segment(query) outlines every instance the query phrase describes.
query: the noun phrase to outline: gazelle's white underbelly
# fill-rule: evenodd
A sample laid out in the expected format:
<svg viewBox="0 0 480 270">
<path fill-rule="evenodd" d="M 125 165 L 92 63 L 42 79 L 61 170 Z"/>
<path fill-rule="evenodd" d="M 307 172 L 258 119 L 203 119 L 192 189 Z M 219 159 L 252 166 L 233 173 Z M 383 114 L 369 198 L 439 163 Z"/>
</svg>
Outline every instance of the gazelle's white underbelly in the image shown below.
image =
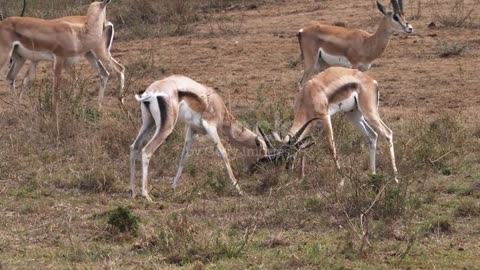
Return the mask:
<svg viewBox="0 0 480 270">
<path fill-rule="evenodd" d="M 54 55 L 52 52 L 46 51 L 36 51 L 30 50 L 23 46 L 19 43 L 15 43 L 16 47 L 14 52 L 23 58 L 33 61 L 48 61 L 53 62 L 54 60 Z M 78 56 L 74 56 L 76 57 L 71 57 L 67 58 L 68 65 L 69 64 L 73 64 L 79 61 L 80 57 Z"/>
<path fill-rule="evenodd" d="M 183 122 L 192 127 L 197 133 L 204 134 L 205 132 L 202 123 L 203 120 L 201 115 L 192 109 L 190 107 L 185 101 L 181 101 L 179 104 L 179 108 L 178 119 Z"/>
<path fill-rule="evenodd" d="M 320 49 L 320 54 L 323 60 L 330 66 L 339 66 L 348 68 L 352 68 L 352 64 L 351 63 L 345 56 L 340 56 L 326 53 L 321 47 Z M 359 63 L 357 67 L 360 71 L 365 71 L 371 68 L 371 63 Z"/>
<path fill-rule="evenodd" d="M 345 99 L 338 103 L 333 103 L 329 104 L 328 110 L 328 114 L 331 116 L 340 111 L 347 112 L 349 112 L 357 109 L 357 104 L 358 96 L 357 92 L 353 92 L 349 97 Z"/>
<path fill-rule="evenodd" d="M 344 56 L 340 56 L 326 53 L 321 47 L 320 49 L 320 54 L 322 58 L 328 65 L 333 66 L 340 66 L 350 68 L 352 67 L 352 65 L 348 59 Z"/>
</svg>

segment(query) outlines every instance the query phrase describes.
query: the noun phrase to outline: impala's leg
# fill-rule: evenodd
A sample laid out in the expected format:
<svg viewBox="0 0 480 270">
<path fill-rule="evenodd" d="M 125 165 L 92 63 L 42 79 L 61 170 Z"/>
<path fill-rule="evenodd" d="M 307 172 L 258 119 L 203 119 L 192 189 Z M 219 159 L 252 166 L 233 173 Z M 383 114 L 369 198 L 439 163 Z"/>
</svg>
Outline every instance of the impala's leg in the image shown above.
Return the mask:
<svg viewBox="0 0 480 270">
<path fill-rule="evenodd" d="M 109 76 L 109 73 L 104 66 L 95 55 L 95 54 L 90 51 L 85 54 L 85 58 L 87 59 L 91 66 L 95 68 L 97 71 L 99 75 L 100 79 L 100 86 L 98 99 L 100 104 L 103 99 Z"/>
<path fill-rule="evenodd" d="M 339 163 L 334 140 L 333 129 L 331 124 L 331 120 L 330 116 L 327 115 L 323 120 L 327 135 L 327 138 L 330 150 L 332 154 L 337 169 L 340 169 L 340 165 Z"/>
<path fill-rule="evenodd" d="M 365 120 L 363 116 L 360 111 L 356 110 L 347 114 L 347 117 L 357 130 L 363 134 L 367 138 L 369 146 L 369 167 L 371 172 L 375 174 L 376 168 L 376 156 L 377 134 L 369 125 Z"/>
<path fill-rule="evenodd" d="M 153 118 L 147 107 L 146 107 L 144 103 L 141 103 L 142 119 L 142 126 L 135 140 L 130 147 L 130 192 L 131 198 L 135 198 L 135 188 L 134 181 L 136 172 L 135 165 L 138 154 L 141 148 L 142 144 L 145 139 L 147 134 L 151 130 L 155 123 Z"/>
<path fill-rule="evenodd" d="M 377 111 L 377 113 L 370 113 L 365 115 L 367 121 L 371 124 L 373 128 L 383 136 L 386 138 L 388 144 L 391 163 L 394 174 L 395 180 L 398 184 L 398 173 L 395 160 L 394 148 L 393 139 L 393 133 L 385 124 L 380 118 Z"/>
<path fill-rule="evenodd" d="M 175 190 L 177 186 L 178 182 L 179 179 L 182 173 L 185 163 L 188 158 L 189 150 L 190 149 L 193 142 L 194 133 L 193 129 L 189 126 L 187 126 L 185 134 L 185 140 L 178 169 L 175 177 L 173 181 L 172 188 Z"/>
<path fill-rule="evenodd" d="M 230 179 L 232 183 L 237 190 L 240 195 L 242 195 L 242 192 L 239 186 L 231 168 L 227 153 L 221 141 L 217 132 L 217 128 L 215 126 L 211 125 L 205 121 L 202 121 L 202 124 L 208 135 L 211 139 L 220 153 L 223 159 Z"/>
<path fill-rule="evenodd" d="M 171 133 L 176 123 L 172 106 L 168 104 L 166 98 L 161 96 L 157 96 L 157 102 L 153 102 L 149 104 L 149 109 L 154 120 L 157 128 L 152 138 L 142 150 L 142 194 L 146 199 L 150 201 L 152 200 L 148 194 L 147 184 L 148 178 L 148 168 L 150 160 L 153 154 Z"/>
</svg>

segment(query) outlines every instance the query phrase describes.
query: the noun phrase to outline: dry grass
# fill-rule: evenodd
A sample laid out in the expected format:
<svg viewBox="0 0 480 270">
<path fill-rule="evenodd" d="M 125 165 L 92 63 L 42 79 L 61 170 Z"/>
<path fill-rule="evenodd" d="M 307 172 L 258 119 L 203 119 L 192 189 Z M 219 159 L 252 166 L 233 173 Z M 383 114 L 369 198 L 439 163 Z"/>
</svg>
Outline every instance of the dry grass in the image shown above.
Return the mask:
<svg viewBox="0 0 480 270">
<path fill-rule="evenodd" d="M 480 1 L 476 0 L 471 1 L 465 0 L 460 0 L 448 1 L 446 5 L 439 0 L 433 0 L 432 10 L 433 16 L 434 21 L 440 22 L 444 27 L 478 27 L 478 22 L 474 22 L 478 19 L 479 14 L 478 11 L 480 7 Z"/>
<path fill-rule="evenodd" d="M 239 198 L 231 185 L 220 159 L 209 144 L 195 143 L 193 154 L 188 161 L 177 192 L 171 190 L 169 181 L 175 173 L 183 142 L 183 130 L 179 126 L 153 157 L 150 170 L 150 185 L 154 202 L 127 198 L 129 147 L 140 125 L 138 105 L 130 99 L 123 108 L 115 98 L 107 96 L 103 109 L 97 108 L 96 99 L 98 83 L 91 71 L 79 69 L 80 81 L 65 83 L 61 112 L 61 130 L 60 144 L 56 139 L 54 119 L 51 114 L 51 84 L 48 76 L 41 76 L 27 92 L 23 105 L 12 104 L 13 98 L 4 93 L 0 117 L 0 217 L 0 269 L 46 268 L 199 269 L 238 269 L 263 267 L 267 269 L 382 269 L 433 268 L 474 268 L 477 264 L 479 223 L 480 170 L 479 165 L 480 139 L 478 128 L 460 116 L 460 110 L 448 113 L 443 111 L 428 115 L 412 110 L 400 117 L 394 110 L 400 108 L 382 101 L 382 117 L 393 130 L 401 184 L 394 184 L 384 140 L 379 140 L 378 175 L 368 175 L 368 148 L 365 140 L 341 115 L 333 118 L 336 142 L 343 169 L 336 172 L 321 130 L 313 134 L 317 144 L 307 151 L 306 179 L 298 179 L 298 172 L 285 172 L 283 167 L 263 168 L 253 176 L 243 174 L 236 150 L 228 149 L 239 182 L 247 195 Z M 264 78 L 260 76 L 268 69 L 266 62 L 261 70 L 253 64 L 237 63 L 230 58 L 234 53 L 245 57 L 244 44 L 229 46 L 207 35 L 200 40 L 214 43 L 216 58 L 207 62 L 212 70 L 218 62 L 229 72 L 203 74 L 195 63 L 204 52 L 201 43 L 194 43 L 183 56 L 190 67 L 176 59 L 168 62 L 170 54 L 160 60 L 156 48 L 141 40 L 141 50 L 121 41 L 113 46 L 127 47 L 128 61 L 122 62 L 127 68 L 127 92 L 131 95 L 166 74 L 187 70 L 207 84 L 217 86 L 236 116 L 250 128 L 257 124 L 266 129 L 274 129 L 278 119 L 279 131 L 285 134 L 294 115 L 289 102 L 292 92 L 279 92 L 277 79 L 284 88 L 295 89 L 296 78 L 282 74 L 277 78 L 268 77 L 282 69 L 297 72 L 297 47 L 291 55 L 276 57 L 273 51 L 266 52 L 275 65 L 274 71 Z M 112 17 L 124 39 L 133 38 L 131 27 L 142 27 L 166 23 L 170 29 L 157 35 L 177 35 L 195 32 L 197 23 L 235 37 L 248 35 L 249 26 L 239 20 L 230 20 L 230 11 L 250 9 L 251 1 L 206 0 L 202 1 L 150 1 L 118 11 L 112 4 Z M 382 80 L 382 99 L 397 93 L 396 73 Z M 66 1 L 57 9 L 42 9 L 46 17 L 69 12 L 67 6 L 81 6 L 89 3 Z M 240 73 L 252 68 L 257 77 L 229 80 L 230 71 Z M 246 101 L 235 95 L 241 95 L 247 80 L 255 83 Z M 169 39 L 179 49 L 192 38 L 188 36 Z M 224 15 L 202 17 L 197 10 L 208 12 L 222 10 Z M 248 36 L 255 46 L 265 35 L 256 33 L 260 39 Z M 174 13 L 166 17 L 166 12 L 155 5 L 162 5 Z M 222 77 L 219 81 L 209 82 L 210 77 Z M 235 71 L 235 64 L 247 66 Z M 393 64 L 385 60 L 383 68 Z M 463 59 L 461 54 L 456 58 L 438 60 Z M 344 179 L 345 187 L 337 186 Z M 390 57 L 395 57 L 395 52 L 389 51 Z M 137 39 L 151 36 L 147 33 Z M 17 7 L 11 6 L 12 14 Z"/>
</svg>

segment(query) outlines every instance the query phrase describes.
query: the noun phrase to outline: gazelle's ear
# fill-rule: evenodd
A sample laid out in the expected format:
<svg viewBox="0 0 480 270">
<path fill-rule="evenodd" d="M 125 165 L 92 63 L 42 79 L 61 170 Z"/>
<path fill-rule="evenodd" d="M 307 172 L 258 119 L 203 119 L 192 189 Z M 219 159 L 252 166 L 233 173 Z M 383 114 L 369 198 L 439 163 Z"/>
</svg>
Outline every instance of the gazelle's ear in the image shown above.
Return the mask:
<svg viewBox="0 0 480 270">
<path fill-rule="evenodd" d="M 388 14 L 387 13 L 384 6 L 378 1 L 376 1 L 376 4 L 379 11 L 384 15 Z"/>
<path fill-rule="evenodd" d="M 110 0 L 103 0 L 102 6 L 104 7 L 110 3 L 112 1 Z"/>
</svg>

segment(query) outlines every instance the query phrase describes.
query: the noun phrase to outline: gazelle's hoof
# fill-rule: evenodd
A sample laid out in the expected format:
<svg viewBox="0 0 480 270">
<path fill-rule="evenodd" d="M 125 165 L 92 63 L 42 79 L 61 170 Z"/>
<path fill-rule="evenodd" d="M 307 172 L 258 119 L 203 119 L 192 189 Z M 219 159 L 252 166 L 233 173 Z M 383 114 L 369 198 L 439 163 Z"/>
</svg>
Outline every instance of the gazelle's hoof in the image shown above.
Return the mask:
<svg viewBox="0 0 480 270">
<path fill-rule="evenodd" d="M 142 194 L 142 195 L 148 202 L 152 202 L 153 201 L 151 197 L 147 194 Z"/>
</svg>

